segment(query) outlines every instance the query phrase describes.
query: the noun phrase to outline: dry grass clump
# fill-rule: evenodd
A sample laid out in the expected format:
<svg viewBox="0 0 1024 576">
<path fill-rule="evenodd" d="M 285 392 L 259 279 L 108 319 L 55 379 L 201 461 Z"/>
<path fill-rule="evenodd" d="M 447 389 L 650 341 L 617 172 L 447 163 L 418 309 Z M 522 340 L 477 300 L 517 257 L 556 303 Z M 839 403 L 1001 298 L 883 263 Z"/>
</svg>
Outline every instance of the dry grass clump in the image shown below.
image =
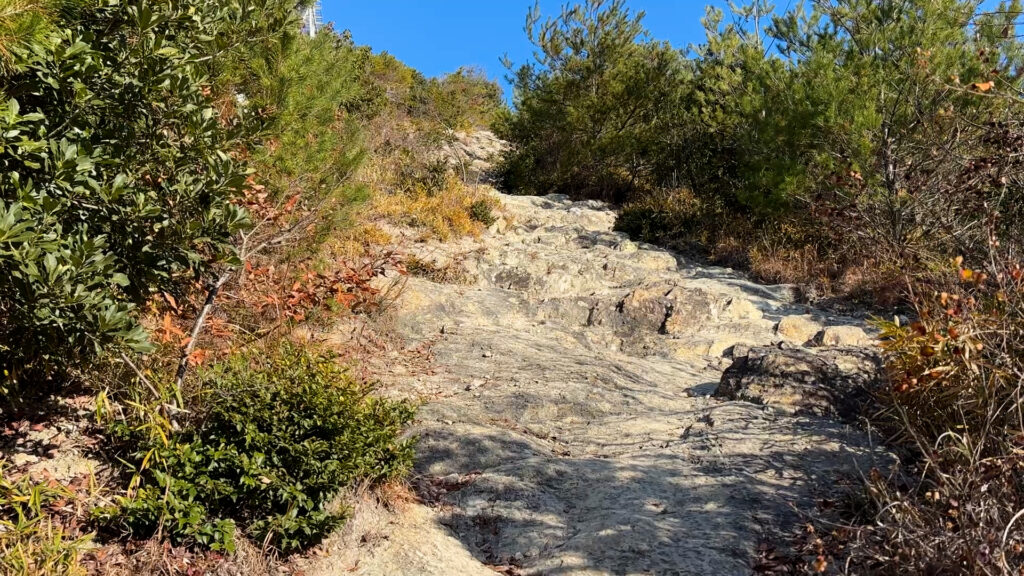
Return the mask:
<svg viewBox="0 0 1024 576">
<path fill-rule="evenodd" d="M 351 227 L 337 230 L 325 251 L 343 260 L 352 261 L 364 255 L 372 253 L 381 247 L 388 246 L 395 240 L 391 235 L 379 225 L 371 222 L 362 221 Z M 365 219 L 365 215 L 360 215 L 360 220 Z"/>
<path fill-rule="evenodd" d="M 425 237 L 447 240 L 459 236 L 480 234 L 485 226 L 493 222 L 491 211 L 497 207 L 497 202 L 483 187 L 464 182 L 439 155 L 438 143 L 434 137 L 416 130 L 412 125 L 399 123 L 384 132 L 389 136 L 375 144 L 377 151 L 358 178 L 371 190 L 371 197 L 360 217 L 366 222 L 384 221 L 421 230 Z"/>
<path fill-rule="evenodd" d="M 914 286 L 913 293 L 917 321 L 907 324 L 894 320 L 880 323 L 891 385 L 879 398 L 883 407 L 876 421 L 889 435 L 888 444 L 904 451 L 904 467 L 891 479 L 871 470 L 865 490 L 841 517 L 841 524 L 817 522 L 819 534 L 809 537 L 805 533 L 798 551 L 810 556 L 796 559 L 793 565 L 811 568 L 816 555 L 835 572 L 855 574 L 1019 574 L 1024 572 L 1024 279 L 1021 258 L 1006 253 L 993 255 L 975 268 L 958 258 L 953 269 Z"/>
<path fill-rule="evenodd" d="M 843 238 L 837 230 L 828 230 L 805 219 L 747 216 L 698 196 L 687 188 L 651 191 L 622 206 L 616 228 L 640 240 L 662 245 L 705 258 L 712 264 L 749 271 L 757 281 L 776 284 L 796 284 L 811 299 L 846 299 L 881 307 L 891 307 L 903 302 L 904 273 L 886 253 L 865 254 L 860 246 Z"/>
<path fill-rule="evenodd" d="M 371 199 L 370 216 L 383 218 L 389 221 L 423 230 L 428 236 L 442 240 L 448 240 L 454 237 L 469 235 L 478 235 L 483 231 L 485 222 L 474 215 L 474 207 L 479 206 L 481 202 L 494 202 L 488 193 L 479 187 L 468 185 L 450 175 L 440 190 L 432 190 L 417 186 L 408 191 L 389 194 L 380 194 Z"/>
<path fill-rule="evenodd" d="M 464 181 L 459 171 L 444 156 L 445 143 L 458 136 L 432 120 L 410 117 L 407 110 L 396 107 L 367 122 L 367 148 L 372 152 L 355 177 L 355 181 L 369 190 L 369 199 L 356 216 L 358 227 L 373 227 L 375 223 L 383 222 L 420 231 L 423 239 L 431 238 L 443 241 L 466 235 L 478 235 L 494 221 L 492 213 L 498 206 L 497 200 L 482 186 Z M 381 235 L 362 236 L 355 238 L 368 246 L 387 244 L 392 240 Z"/>
<path fill-rule="evenodd" d="M 207 576 L 266 576 L 280 574 L 278 560 L 273 551 L 261 548 L 243 537 L 238 539 L 236 552 L 230 556 L 212 552 L 195 551 L 181 546 L 172 546 L 165 540 L 153 538 L 131 543 L 125 548 L 103 548 L 103 560 L 97 560 L 94 553 L 89 560 L 91 574 L 101 574 L 105 576 L 191 576 L 198 573 Z"/>
<path fill-rule="evenodd" d="M 410 275 L 422 277 L 437 283 L 463 285 L 473 283 L 473 277 L 461 262 L 455 261 L 440 263 L 410 255 L 404 262 L 406 270 Z"/>
</svg>

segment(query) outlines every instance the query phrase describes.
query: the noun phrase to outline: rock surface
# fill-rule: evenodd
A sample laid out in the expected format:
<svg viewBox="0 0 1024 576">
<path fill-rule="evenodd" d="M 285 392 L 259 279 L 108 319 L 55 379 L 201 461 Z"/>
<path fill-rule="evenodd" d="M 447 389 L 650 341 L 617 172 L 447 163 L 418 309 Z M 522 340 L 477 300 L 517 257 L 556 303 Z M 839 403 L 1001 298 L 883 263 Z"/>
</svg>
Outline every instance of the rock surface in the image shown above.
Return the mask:
<svg viewBox="0 0 1024 576">
<path fill-rule="evenodd" d="M 443 158 L 457 171 L 469 181 L 474 181 L 486 179 L 487 174 L 497 156 L 507 148 L 507 144 L 489 131 L 475 131 L 470 133 L 462 132 L 454 133 L 448 143 L 443 146 L 441 153 Z"/>
<path fill-rule="evenodd" d="M 855 419 L 873 391 L 883 382 L 883 364 L 880 355 L 873 350 L 861 348 L 834 348 L 815 351 L 800 348 L 758 347 L 734 359 L 733 363 L 724 373 L 719 387 L 714 395 L 721 398 L 747 401 L 769 406 L 784 414 L 808 414 Z"/>
<path fill-rule="evenodd" d="M 780 338 L 792 343 L 800 345 L 807 343 L 813 339 L 823 328 L 821 324 L 811 315 L 794 315 L 784 317 L 780 320 L 776 328 L 776 332 Z"/>
<path fill-rule="evenodd" d="M 440 254 L 462 263 L 473 284 L 445 285 L 408 277 L 388 327 L 406 346 L 379 374 L 389 393 L 423 401 L 413 433 L 419 436 L 415 483 L 449 486 L 428 508 L 417 508 L 415 530 L 397 530 L 363 562 L 340 574 L 469 574 L 467 556 L 482 566 L 511 566 L 514 574 L 748 574 L 762 537 L 794 527 L 793 505 L 812 510 L 815 499 L 833 493 L 837 478 L 891 462 L 859 429 L 819 415 L 832 408 L 791 415 L 751 402 L 715 397 L 730 355 L 751 364 L 753 355 L 767 365 L 781 360 L 758 347 L 773 346 L 791 333 L 775 326 L 808 311 L 792 301 L 792 287 L 759 285 L 727 269 L 701 266 L 613 231 L 615 213 L 599 201 L 572 202 L 563 197 L 501 197 L 506 231 L 444 244 L 415 245 L 411 252 Z M 783 353 L 787 362 L 807 364 L 810 376 L 799 381 L 803 393 L 823 382 L 842 382 L 844 359 Z M 761 402 L 777 403 L 760 372 L 738 375 L 737 397 L 753 396 L 754 383 L 761 382 Z M 833 318 L 817 310 L 815 332 L 794 333 L 806 343 L 825 325 L 856 325 L 857 318 Z M 402 359 L 429 357 L 429 367 L 404 365 Z M 466 554 L 449 552 L 454 541 Z"/>
<path fill-rule="evenodd" d="M 873 341 L 860 326 L 830 326 L 822 331 L 820 338 L 821 344 L 825 346 L 869 346 L 873 344 Z"/>
</svg>

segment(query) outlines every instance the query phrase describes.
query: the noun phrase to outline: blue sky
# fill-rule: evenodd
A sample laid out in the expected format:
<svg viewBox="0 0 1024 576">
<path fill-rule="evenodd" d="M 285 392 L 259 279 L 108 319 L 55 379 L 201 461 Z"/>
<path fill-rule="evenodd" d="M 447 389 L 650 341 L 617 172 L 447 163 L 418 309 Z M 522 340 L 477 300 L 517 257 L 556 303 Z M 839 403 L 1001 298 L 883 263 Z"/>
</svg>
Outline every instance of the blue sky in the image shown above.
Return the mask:
<svg viewBox="0 0 1024 576">
<path fill-rule="evenodd" d="M 337 31 L 350 29 L 356 43 L 369 45 L 376 51 L 386 51 L 430 77 L 451 72 L 464 65 L 476 66 L 484 70 L 492 79 L 501 80 L 505 72 L 499 60 L 506 52 L 515 63 L 527 62 L 533 52 L 523 29 L 527 12 L 534 2 L 529 0 L 322 0 L 324 20 L 332 22 Z M 655 38 L 668 41 L 679 47 L 702 41 L 704 36 L 700 21 L 707 3 L 701 0 L 633 0 L 628 3 L 632 9 L 646 11 L 645 23 Z M 553 16 L 559 13 L 564 0 L 542 0 L 541 7 L 543 16 Z M 725 1 L 713 1 L 717 5 L 724 5 Z"/>
</svg>

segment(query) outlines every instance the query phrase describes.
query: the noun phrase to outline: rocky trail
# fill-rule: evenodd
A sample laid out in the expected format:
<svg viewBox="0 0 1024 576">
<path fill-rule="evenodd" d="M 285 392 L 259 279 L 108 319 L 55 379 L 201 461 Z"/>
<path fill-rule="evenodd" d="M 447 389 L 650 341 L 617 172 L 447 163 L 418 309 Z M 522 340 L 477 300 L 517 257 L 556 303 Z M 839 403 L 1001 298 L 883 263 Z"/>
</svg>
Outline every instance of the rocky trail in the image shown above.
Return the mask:
<svg viewBox="0 0 1024 576">
<path fill-rule="evenodd" d="M 419 438 L 415 485 L 422 501 L 389 518 L 357 513 L 335 547 L 353 546 L 361 550 L 357 561 L 328 555 L 309 573 L 408 574 L 750 574 L 760 542 L 792 531 L 799 518 L 794 509 L 814 511 L 814 503 L 873 466 L 886 467 L 889 457 L 851 418 L 864 387 L 874 385 L 879 366 L 860 319 L 836 316 L 795 303 L 791 287 L 759 285 L 728 269 L 697 265 L 667 251 L 636 243 L 612 229 L 616 214 L 602 202 L 573 202 L 563 197 L 500 197 L 504 215 L 480 238 L 412 246 L 408 249 L 433 270 L 458 270 L 456 285 L 409 276 L 391 313 L 392 330 L 405 346 L 378 370 L 389 393 L 422 400 L 414 432 Z"/>
</svg>

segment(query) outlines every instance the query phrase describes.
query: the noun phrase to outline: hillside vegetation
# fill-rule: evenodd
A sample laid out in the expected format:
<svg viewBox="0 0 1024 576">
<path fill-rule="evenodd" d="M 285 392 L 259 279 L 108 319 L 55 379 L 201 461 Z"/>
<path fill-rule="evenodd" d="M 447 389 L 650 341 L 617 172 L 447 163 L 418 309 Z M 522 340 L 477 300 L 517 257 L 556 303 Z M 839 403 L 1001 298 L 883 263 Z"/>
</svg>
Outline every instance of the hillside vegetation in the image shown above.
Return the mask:
<svg viewBox="0 0 1024 576">
<path fill-rule="evenodd" d="M 799 283 L 809 296 L 853 298 L 888 312 L 906 311 L 912 320 L 880 320 L 891 382 L 877 420 L 895 445 L 907 447 L 905 476 L 885 479 L 873 471 L 865 496 L 839 528 L 823 523 L 804 551 L 817 561 L 793 560 L 808 571 L 838 565 L 853 573 L 1002 573 L 1022 566 L 1021 550 L 1005 550 L 1008 532 L 1018 530 L 1024 501 L 1019 442 L 1024 429 L 1020 408 L 1024 372 L 1021 250 L 1024 246 L 1024 145 L 1019 2 L 1004 2 L 986 11 L 979 2 L 962 0 L 825 0 L 793 3 L 781 12 L 758 0 L 725 12 L 709 7 L 703 21 L 707 40 L 684 51 L 649 36 L 640 14 L 620 0 L 589 0 L 543 22 L 536 8 L 527 18 L 527 29 L 537 59 L 511 68 L 515 109 L 502 117 L 497 131 L 515 146 L 502 165 L 502 180 L 509 189 L 538 194 L 555 192 L 622 203 L 618 227 L 636 237 L 702 254 L 716 262 L 747 269 L 763 281 Z"/>
<path fill-rule="evenodd" d="M 901 456 L 901 471 L 889 478 L 872 469 L 850 501 L 811 514 L 792 557 L 763 559 L 765 570 L 866 573 L 1019 573 L 1024 562 L 1017 535 L 1024 529 L 1024 388 L 1024 55 L 1020 0 L 993 5 L 973 0 L 814 0 L 775 10 L 764 1 L 706 11 L 704 43 L 684 48 L 653 38 L 624 0 L 585 0 L 544 21 L 537 7 L 526 18 L 535 60 L 509 66 L 514 106 L 480 70 L 464 69 L 433 79 L 330 28 L 311 38 L 300 33 L 296 0 L 0 0 L 0 449 L 0 574 L 156 573 L 195 573 L 243 558 L 265 566 L 275 555 L 309 551 L 346 520 L 345 493 L 400 483 L 412 466 L 414 444 L 404 434 L 415 414 L 411 403 L 375 395 L 376 384 L 346 367 L 346 351 L 326 350 L 303 335 L 348 315 L 375 315 L 389 304 L 376 281 L 386 270 L 454 278 L 460 274 L 389 252 L 397 237 L 442 240 L 481 233 L 494 220 L 495 201 L 465 164 L 444 155 L 461 133 L 491 127 L 510 144 L 495 175 L 506 191 L 609 200 L 621 208 L 615 227 L 633 237 L 748 271 L 760 281 L 797 284 L 806 299 L 876 309 L 889 378 L 870 423 Z M 81 443 L 106 463 L 100 473 L 62 482 L 32 474 L 17 442 L 40 431 L 59 406 L 75 406 Z"/>
<path fill-rule="evenodd" d="M 140 0 L 0 0 L 0 414 L 10 425 L 49 394 L 69 389 L 95 397 L 99 449 L 114 466 L 101 481 L 107 503 L 85 519 L 47 513 L 47 502 L 81 498 L 86 508 L 95 502 L 54 482 L 37 484 L 10 462 L 0 461 L 0 574 L 81 573 L 81 552 L 96 529 L 108 540 L 158 538 L 196 550 L 234 552 L 240 540 L 255 539 L 266 552 L 303 550 L 318 542 L 344 519 L 345 507 L 331 505 L 343 489 L 400 479 L 411 463 L 411 443 L 399 438 L 413 414 L 410 404 L 374 398 L 372 385 L 348 373 L 333 353 L 290 343 L 293 328 L 304 322 L 374 311 L 383 297 L 368 282 L 386 266 L 402 267 L 381 249 L 389 238 L 378 225 L 386 220 L 439 236 L 480 232 L 481 192 L 452 174 L 434 151 L 461 131 L 486 124 L 503 106 L 499 88 L 473 69 L 431 79 L 328 28 L 311 39 L 301 34 L 293 0 L 148 2 Z"/>
</svg>

